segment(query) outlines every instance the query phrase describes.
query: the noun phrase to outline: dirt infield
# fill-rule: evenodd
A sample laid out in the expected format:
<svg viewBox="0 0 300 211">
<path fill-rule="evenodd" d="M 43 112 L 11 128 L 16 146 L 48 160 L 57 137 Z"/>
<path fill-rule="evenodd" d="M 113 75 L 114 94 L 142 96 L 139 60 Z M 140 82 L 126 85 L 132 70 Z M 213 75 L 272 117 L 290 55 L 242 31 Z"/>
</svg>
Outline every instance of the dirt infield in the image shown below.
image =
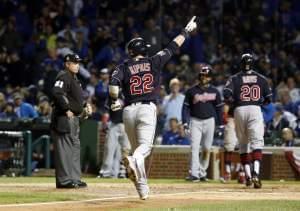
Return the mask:
<svg viewBox="0 0 300 211">
<path fill-rule="evenodd" d="M 72 202 L 56 202 L 38 203 L 7 205 L 0 205 L 0 210 L 28 210 L 32 211 L 63 210 L 118 210 L 136 208 L 168 208 L 186 206 L 196 203 L 218 203 L 218 201 L 251 200 L 300 200 L 300 184 L 279 183 L 275 184 L 264 184 L 263 188 L 259 190 L 253 189 L 249 189 L 239 184 L 199 183 L 163 184 L 150 184 L 151 192 L 150 198 L 146 201 L 142 201 L 138 199 L 136 192 L 132 184 L 129 182 L 127 183 L 91 183 L 87 189 L 69 190 L 57 190 L 52 183 L 30 184 L 11 183 L 7 184 L 0 184 L 0 189 L 2 192 L 35 193 L 63 193 L 78 194 L 78 196 L 84 196 L 83 200 Z"/>
</svg>

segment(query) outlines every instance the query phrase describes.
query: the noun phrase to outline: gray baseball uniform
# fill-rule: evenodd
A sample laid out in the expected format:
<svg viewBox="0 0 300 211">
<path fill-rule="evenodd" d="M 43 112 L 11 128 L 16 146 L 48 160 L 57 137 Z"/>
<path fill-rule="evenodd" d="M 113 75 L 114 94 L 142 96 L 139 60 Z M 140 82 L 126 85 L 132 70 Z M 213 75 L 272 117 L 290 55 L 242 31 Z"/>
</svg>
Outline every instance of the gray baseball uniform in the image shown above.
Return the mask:
<svg viewBox="0 0 300 211">
<path fill-rule="evenodd" d="M 248 54 L 244 54 L 242 57 L 242 64 L 244 64 L 244 69 L 230 78 L 227 82 L 224 89 L 224 96 L 225 100 L 232 104 L 234 108 L 234 117 L 236 129 L 236 133 L 240 144 L 240 159 L 246 174 L 246 185 L 251 186 L 253 181 L 255 188 L 261 188 L 261 182 L 259 178 L 260 169 L 260 165 L 262 158 L 262 149 L 264 145 L 264 125 L 262 112 L 260 106 L 264 103 L 270 102 L 270 97 L 272 94 L 267 80 L 265 77 L 254 71 L 250 68 L 252 64 L 252 56 Z M 252 157 L 250 154 L 251 151 Z"/>
<path fill-rule="evenodd" d="M 189 126 L 191 129 L 191 159 L 190 174 L 194 181 L 195 180 L 200 178 L 205 180 L 207 175 L 206 171 L 209 165 L 210 151 L 213 141 L 214 134 L 215 128 L 215 119 L 216 117 L 218 126 L 222 122 L 221 117 L 221 109 L 223 105 L 221 99 L 220 94 L 218 90 L 212 86 L 208 84 L 204 86 L 199 84 L 187 90 L 183 107 L 182 118 L 185 125 L 189 122 L 187 116 L 191 115 L 191 120 Z M 201 156 L 199 161 L 199 152 L 201 152 Z"/>
<path fill-rule="evenodd" d="M 147 186 L 147 180 L 144 163 L 145 158 L 150 154 L 152 147 L 155 133 L 157 117 L 156 112 L 156 102 L 158 97 L 158 93 L 160 82 L 160 71 L 165 64 L 171 57 L 178 47 L 178 46 L 175 42 L 171 42 L 168 47 L 151 57 L 145 57 L 137 59 L 131 59 L 120 65 L 116 68 L 112 75 L 111 85 L 117 85 L 122 87 L 122 92 L 125 97 L 125 107 L 123 113 L 123 120 L 125 125 L 125 129 L 131 144 L 134 151 L 132 158 L 133 159 L 137 170 L 138 178 L 138 183 L 141 186 Z"/>
</svg>

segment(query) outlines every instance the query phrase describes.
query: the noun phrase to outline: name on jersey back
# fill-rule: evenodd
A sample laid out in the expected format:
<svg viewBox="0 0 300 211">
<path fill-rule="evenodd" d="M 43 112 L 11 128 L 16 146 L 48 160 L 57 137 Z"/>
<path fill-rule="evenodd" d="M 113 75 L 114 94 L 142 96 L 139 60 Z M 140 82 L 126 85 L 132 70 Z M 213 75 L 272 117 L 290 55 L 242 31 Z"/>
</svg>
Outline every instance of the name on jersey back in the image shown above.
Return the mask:
<svg viewBox="0 0 300 211">
<path fill-rule="evenodd" d="M 242 77 L 243 83 L 256 83 L 257 81 L 257 76 L 256 75 L 253 75 L 249 76 L 244 76 Z"/>
<path fill-rule="evenodd" d="M 138 74 L 136 73 L 143 72 L 149 72 L 151 70 L 150 65 L 150 63 L 141 63 L 139 64 L 135 64 L 128 67 L 130 71 L 131 75 Z"/>
</svg>

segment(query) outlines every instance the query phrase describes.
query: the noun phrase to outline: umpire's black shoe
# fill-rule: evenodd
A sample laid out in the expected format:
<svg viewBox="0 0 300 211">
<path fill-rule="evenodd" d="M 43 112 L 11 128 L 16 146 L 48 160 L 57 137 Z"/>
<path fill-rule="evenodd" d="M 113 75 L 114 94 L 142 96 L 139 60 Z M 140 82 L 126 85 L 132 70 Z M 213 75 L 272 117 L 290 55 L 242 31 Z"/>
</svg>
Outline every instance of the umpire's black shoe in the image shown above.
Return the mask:
<svg viewBox="0 0 300 211">
<path fill-rule="evenodd" d="M 79 187 L 80 188 L 86 188 L 87 187 L 87 183 L 86 183 L 82 181 L 76 181 L 76 183 Z"/>
<path fill-rule="evenodd" d="M 69 182 L 65 184 L 56 184 L 56 188 L 61 189 L 75 189 L 79 188 L 79 185 L 73 182 Z"/>
</svg>

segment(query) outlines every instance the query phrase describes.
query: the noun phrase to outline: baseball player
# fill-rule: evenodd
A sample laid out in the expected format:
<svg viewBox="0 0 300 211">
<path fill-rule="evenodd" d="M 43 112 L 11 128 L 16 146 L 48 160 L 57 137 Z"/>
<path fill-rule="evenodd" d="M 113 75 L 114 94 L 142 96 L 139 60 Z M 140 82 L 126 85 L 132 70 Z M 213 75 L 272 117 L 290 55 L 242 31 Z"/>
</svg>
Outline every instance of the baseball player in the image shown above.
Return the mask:
<svg viewBox="0 0 300 211">
<path fill-rule="evenodd" d="M 237 137 L 240 144 L 240 159 L 246 175 L 246 186 L 251 186 L 254 182 L 254 188 L 261 188 L 262 185 L 259 177 L 260 169 L 260 165 L 262 158 L 262 149 L 264 145 L 264 141 L 263 137 L 264 133 L 264 122 L 261 110 L 261 104 L 267 104 L 271 102 L 272 92 L 266 78 L 253 70 L 253 58 L 251 54 L 243 54 L 241 58 L 241 71 L 230 77 L 225 86 L 224 91 L 224 100 L 234 106 L 234 117 Z M 251 170 L 251 161 L 253 164 L 253 173 Z M 252 152 L 252 161 L 251 160 L 250 152 Z"/>
<path fill-rule="evenodd" d="M 191 153 L 190 172 L 190 176 L 186 179 L 194 182 L 203 181 L 207 181 L 207 173 L 206 171 L 209 165 L 210 151 L 213 141 L 214 133 L 215 129 L 215 125 L 221 125 L 222 121 L 222 109 L 223 105 L 219 91 L 214 87 L 210 84 L 211 78 L 211 67 L 207 65 L 203 65 L 200 70 L 199 75 L 198 73 L 199 84 L 196 85 L 187 90 L 182 111 L 182 118 L 184 126 L 187 131 L 190 127 L 191 139 Z M 201 149 L 201 156 L 199 161 L 199 153 Z"/>
<path fill-rule="evenodd" d="M 129 56 L 129 60 L 116 67 L 112 75 L 109 88 L 110 96 L 116 101 L 111 105 L 112 110 L 120 109 L 121 106 L 118 100 L 119 87 L 122 87 L 122 91 L 125 97 L 125 107 L 123 113 L 123 118 L 125 126 L 125 130 L 131 143 L 132 148 L 134 151 L 132 156 L 128 156 L 124 159 L 124 163 L 127 169 L 128 176 L 134 183 L 141 200 L 148 198 L 149 192 L 144 164 L 145 158 L 150 154 L 154 137 L 156 125 L 156 102 L 159 96 L 160 84 L 160 71 L 167 62 L 183 43 L 188 36 L 190 32 L 197 28 L 194 16 L 180 34 L 171 41 L 166 48 L 151 57 L 147 57 L 148 46 L 143 38 L 136 38 L 131 40 L 127 45 L 127 52 Z"/>
<path fill-rule="evenodd" d="M 121 159 L 129 154 L 131 147 L 127 135 L 125 131 L 122 117 L 123 109 L 112 111 L 110 108 L 111 103 L 111 99 L 108 99 L 105 108 L 109 111 L 111 123 L 110 123 L 105 144 L 104 149 L 103 163 L 100 172 L 100 176 L 105 178 L 112 177 L 124 177 L 125 172 L 120 172 L 120 167 Z M 119 99 L 121 102 L 123 101 Z"/>
<path fill-rule="evenodd" d="M 226 183 L 227 182 L 231 179 L 231 172 L 232 164 L 231 166 L 232 160 L 232 154 L 235 148 L 238 144 L 238 140 L 236 135 L 235 126 L 233 115 L 233 107 L 228 106 L 230 105 L 225 104 L 224 109 L 224 113 L 226 116 L 225 124 L 224 137 L 224 153 L 225 171 L 224 175 L 222 179 L 222 182 Z M 242 183 L 242 185 L 245 181 L 244 173 L 243 169 L 239 164 L 235 170 L 236 171 L 238 172 L 238 183 Z"/>
</svg>

